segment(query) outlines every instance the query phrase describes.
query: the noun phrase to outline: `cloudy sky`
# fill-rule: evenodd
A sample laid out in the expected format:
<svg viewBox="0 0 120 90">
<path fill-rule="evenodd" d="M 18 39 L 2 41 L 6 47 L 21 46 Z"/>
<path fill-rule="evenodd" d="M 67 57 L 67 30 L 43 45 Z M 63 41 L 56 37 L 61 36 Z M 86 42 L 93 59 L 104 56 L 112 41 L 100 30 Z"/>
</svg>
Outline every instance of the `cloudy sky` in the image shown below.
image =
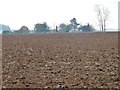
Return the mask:
<svg viewBox="0 0 120 90">
<path fill-rule="evenodd" d="M 63 23 L 69 24 L 71 19 L 74 17 L 77 19 L 77 22 L 83 25 L 87 24 L 88 22 L 97 28 L 97 19 L 95 11 L 95 6 L 96 4 L 103 5 L 109 9 L 110 11 L 110 16 L 109 20 L 107 24 L 107 28 L 112 29 L 117 29 L 118 27 L 118 1 L 120 0 L 0 0 L 0 12 L 1 10 L 0 17 L 0 24 L 2 24 L 9 25 L 11 29 L 18 29 L 23 25 L 25 25 L 29 27 L 29 29 L 33 29 L 35 24 L 37 23 L 41 23 L 46 21 L 52 28 L 56 25 L 60 25 L 58 24 L 65 22 Z"/>
</svg>

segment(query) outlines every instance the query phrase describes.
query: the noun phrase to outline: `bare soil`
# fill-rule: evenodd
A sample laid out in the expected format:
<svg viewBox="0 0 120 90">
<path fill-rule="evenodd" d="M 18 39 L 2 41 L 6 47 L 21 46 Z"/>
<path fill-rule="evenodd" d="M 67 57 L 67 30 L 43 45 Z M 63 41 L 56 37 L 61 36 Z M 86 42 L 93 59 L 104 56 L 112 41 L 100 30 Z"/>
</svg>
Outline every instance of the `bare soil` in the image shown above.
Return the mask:
<svg viewBox="0 0 120 90">
<path fill-rule="evenodd" d="M 32 34 L 26 35 L 28 34 L 20 35 L 3 35 L 2 38 L 2 71 L 3 69 L 2 78 L 2 83 L 3 87 L 12 88 L 49 88 L 47 87 L 56 88 L 62 87 L 75 88 L 116 88 L 120 85 L 119 80 L 118 73 L 118 69 L 119 65 L 118 64 L 119 60 L 118 51 L 118 33 L 112 33 L 114 32 L 110 33 L 62 33 L 56 34 L 58 33 L 50 34 Z"/>
</svg>

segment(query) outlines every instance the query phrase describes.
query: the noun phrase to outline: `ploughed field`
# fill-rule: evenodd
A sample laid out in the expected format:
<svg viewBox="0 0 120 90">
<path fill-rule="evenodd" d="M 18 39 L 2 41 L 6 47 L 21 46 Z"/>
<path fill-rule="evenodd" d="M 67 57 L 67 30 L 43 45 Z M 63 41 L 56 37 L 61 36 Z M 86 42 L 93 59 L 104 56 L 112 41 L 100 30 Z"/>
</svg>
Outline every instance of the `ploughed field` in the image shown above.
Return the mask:
<svg viewBox="0 0 120 90">
<path fill-rule="evenodd" d="M 49 88 L 47 87 L 54 88 L 64 87 L 73 88 L 110 88 L 118 88 L 119 84 L 118 69 L 118 63 L 119 59 L 118 52 L 118 33 L 58 33 L 59 34 L 55 33 L 51 34 L 32 34 L 26 35 L 28 34 L 19 35 L 21 34 L 11 35 L 3 35 L 2 38 L 2 70 L 3 70 L 2 77 L 2 83 L 3 87 L 12 88 L 27 88 L 25 87 L 34 88 Z"/>
</svg>

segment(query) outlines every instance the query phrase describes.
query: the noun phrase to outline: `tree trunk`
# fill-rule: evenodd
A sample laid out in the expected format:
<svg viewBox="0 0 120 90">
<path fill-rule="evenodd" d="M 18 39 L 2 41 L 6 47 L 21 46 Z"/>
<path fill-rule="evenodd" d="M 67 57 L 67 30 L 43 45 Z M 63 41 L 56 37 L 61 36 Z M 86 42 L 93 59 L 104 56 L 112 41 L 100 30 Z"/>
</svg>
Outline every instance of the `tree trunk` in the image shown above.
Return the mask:
<svg viewBox="0 0 120 90">
<path fill-rule="evenodd" d="M 104 19 L 104 31 L 106 31 L 106 23 Z"/>
</svg>

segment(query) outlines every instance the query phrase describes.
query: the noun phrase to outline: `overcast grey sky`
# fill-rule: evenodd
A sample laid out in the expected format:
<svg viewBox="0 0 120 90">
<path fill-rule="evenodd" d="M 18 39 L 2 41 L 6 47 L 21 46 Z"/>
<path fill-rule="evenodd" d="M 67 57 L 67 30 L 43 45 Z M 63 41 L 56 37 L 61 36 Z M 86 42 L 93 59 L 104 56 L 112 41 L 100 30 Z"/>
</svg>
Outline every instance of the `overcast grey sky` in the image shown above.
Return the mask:
<svg viewBox="0 0 120 90">
<path fill-rule="evenodd" d="M 1 10 L 0 17 L 0 24 L 4 24 L 9 25 L 11 29 L 18 29 L 23 25 L 25 25 L 29 27 L 29 29 L 33 29 L 35 24 L 37 23 L 41 23 L 45 21 L 51 26 L 54 27 L 54 26 L 64 22 L 64 23 L 69 24 L 71 19 L 74 17 L 77 19 L 77 22 L 83 25 L 87 24 L 88 22 L 94 26 L 97 26 L 97 19 L 96 14 L 94 10 L 96 8 L 94 8 L 96 4 L 104 5 L 106 7 L 110 10 L 110 18 L 107 24 L 107 28 L 111 28 L 116 29 L 118 28 L 118 1 L 120 0 L 0 0 L 0 12 Z"/>
</svg>

